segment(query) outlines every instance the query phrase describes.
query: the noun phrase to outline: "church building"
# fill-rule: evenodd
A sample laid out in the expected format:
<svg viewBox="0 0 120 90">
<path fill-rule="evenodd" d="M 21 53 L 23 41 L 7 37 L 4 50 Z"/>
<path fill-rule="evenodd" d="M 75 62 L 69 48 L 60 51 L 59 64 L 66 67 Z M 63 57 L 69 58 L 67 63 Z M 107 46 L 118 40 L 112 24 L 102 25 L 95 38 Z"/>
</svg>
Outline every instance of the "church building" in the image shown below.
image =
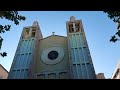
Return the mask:
<svg viewBox="0 0 120 90">
<path fill-rule="evenodd" d="M 96 79 L 96 76 L 93 64 L 90 53 L 86 38 L 83 26 L 81 20 L 75 20 L 75 16 L 71 16 L 69 21 L 66 21 L 66 29 L 67 37 L 65 36 L 55 35 L 53 31 L 53 34 L 47 37 L 43 38 L 43 36 L 40 28 L 37 21 L 34 21 L 32 26 L 30 26 L 24 27 L 20 38 L 16 52 L 11 67 L 8 77 L 8 79 Z"/>
</svg>

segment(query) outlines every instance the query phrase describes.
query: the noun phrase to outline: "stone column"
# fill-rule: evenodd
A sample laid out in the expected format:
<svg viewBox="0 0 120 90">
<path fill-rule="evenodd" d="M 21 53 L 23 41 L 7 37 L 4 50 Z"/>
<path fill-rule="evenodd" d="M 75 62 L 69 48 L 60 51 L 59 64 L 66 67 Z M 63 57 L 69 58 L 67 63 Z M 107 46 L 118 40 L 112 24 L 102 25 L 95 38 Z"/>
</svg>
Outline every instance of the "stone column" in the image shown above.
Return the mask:
<svg viewBox="0 0 120 90">
<path fill-rule="evenodd" d="M 29 36 L 30 38 L 32 35 L 32 27 L 30 27 Z"/>
<path fill-rule="evenodd" d="M 76 31 L 75 22 L 74 24 L 73 22 L 73 27 L 75 33 Z"/>
</svg>

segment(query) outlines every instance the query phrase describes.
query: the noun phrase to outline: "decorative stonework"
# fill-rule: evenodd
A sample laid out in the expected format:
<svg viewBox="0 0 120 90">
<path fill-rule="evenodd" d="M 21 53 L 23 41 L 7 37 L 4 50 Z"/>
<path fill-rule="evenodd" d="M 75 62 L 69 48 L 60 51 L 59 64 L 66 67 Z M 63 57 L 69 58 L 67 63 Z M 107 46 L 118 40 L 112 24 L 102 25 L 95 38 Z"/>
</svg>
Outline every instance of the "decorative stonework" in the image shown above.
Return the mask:
<svg viewBox="0 0 120 90">
<path fill-rule="evenodd" d="M 59 47 L 59 46 L 52 46 L 50 48 L 47 48 L 43 50 L 42 54 L 41 54 L 41 59 L 45 64 L 56 64 L 59 63 L 63 59 L 64 56 L 64 51 L 62 47 Z M 49 55 L 51 54 L 52 55 L 51 58 L 50 57 Z M 51 58 L 54 58 L 52 61 Z M 56 53 L 58 53 L 56 57 Z M 55 51 L 56 53 L 54 53 Z M 49 57 L 48 56 L 49 56 Z"/>
<path fill-rule="evenodd" d="M 70 19 L 71 22 L 75 20 L 75 17 L 73 16 L 71 16 Z"/>
</svg>

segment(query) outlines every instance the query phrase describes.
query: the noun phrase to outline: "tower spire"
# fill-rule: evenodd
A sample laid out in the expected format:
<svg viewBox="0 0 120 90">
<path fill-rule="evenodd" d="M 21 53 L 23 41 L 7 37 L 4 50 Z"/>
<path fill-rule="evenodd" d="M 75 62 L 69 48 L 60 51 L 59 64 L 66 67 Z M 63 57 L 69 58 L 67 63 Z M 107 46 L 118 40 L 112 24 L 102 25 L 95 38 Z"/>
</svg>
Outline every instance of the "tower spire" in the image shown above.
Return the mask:
<svg viewBox="0 0 120 90">
<path fill-rule="evenodd" d="M 75 19 L 74 15 L 73 17 L 72 15 L 70 18 L 70 21 L 74 21 Z"/>
<path fill-rule="evenodd" d="M 32 26 L 37 26 L 38 24 L 38 22 L 36 21 L 34 21 Z"/>
<path fill-rule="evenodd" d="M 76 79 L 96 79 L 96 75 L 94 70 L 92 61 L 88 46 L 84 31 L 82 24 L 82 21 L 80 20 L 75 20 L 75 18 L 76 17 L 72 16 L 70 17 L 70 21 L 67 21 L 66 24 L 67 31 L 68 45 L 69 54 L 70 66 L 71 74 L 71 78 Z"/>
</svg>

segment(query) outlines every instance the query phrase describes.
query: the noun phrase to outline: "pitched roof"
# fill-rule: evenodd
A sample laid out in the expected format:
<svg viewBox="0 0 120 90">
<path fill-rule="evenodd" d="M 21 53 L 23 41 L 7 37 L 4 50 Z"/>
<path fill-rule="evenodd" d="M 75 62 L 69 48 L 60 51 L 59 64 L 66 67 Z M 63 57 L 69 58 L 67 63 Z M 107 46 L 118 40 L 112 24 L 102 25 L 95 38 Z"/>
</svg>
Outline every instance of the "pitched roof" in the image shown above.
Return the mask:
<svg viewBox="0 0 120 90">
<path fill-rule="evenodd" d="M 8 71 L 0 64 L 0 65 L 8 74 Z"/>
<path fill-rule="evenodd" d="M 66 36 L 55 35 L 51 35 L 49 36 L 42 39 L 44 39 L 48 38 L 52 36 L 62 37 L 67 38 Z"/>
</svg>

